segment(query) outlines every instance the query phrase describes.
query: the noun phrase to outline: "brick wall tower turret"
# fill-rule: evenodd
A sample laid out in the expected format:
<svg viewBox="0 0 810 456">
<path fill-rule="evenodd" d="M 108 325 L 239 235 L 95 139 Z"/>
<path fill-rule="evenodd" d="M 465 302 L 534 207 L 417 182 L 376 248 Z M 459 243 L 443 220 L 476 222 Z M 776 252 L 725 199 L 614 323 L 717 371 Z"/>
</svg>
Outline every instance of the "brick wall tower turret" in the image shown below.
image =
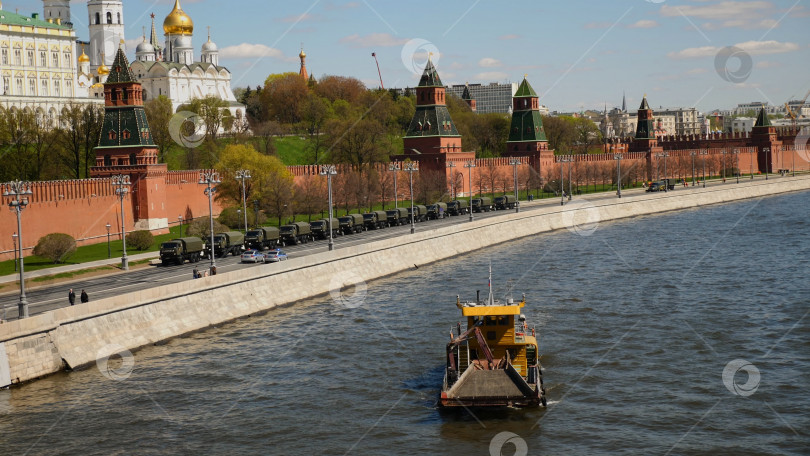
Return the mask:
<svg viewBox="0 0 810 456">
<path fill-rule="evenodd" d="M 653 111 L 649 106 L 645 94 L 637 114 L 637 123 L 636 134 L 633 141 L 630 146 L 630 152 L 646 152 L 647 174 L 647 179 L 652 180 L 653 174 L 653 160 L 658 159 L 654 156 L 659 153 L 663 152 L 663 149 L 658 143 L 655 133 L 655 121 Z"/>
<path fill-rule="evenodd" d="M 776 167 L 775 160 L 779 161 L 780 154 L 782 145 L 782 141 L 778 140 L 776 127 L 772 125 L 764 108 L 762 108 L 759 113 L 756 123 L 752 129 L 751 138 L 751 145 L 757 148 L 757 165 L 760 170 L 765 170 L 769 173 L 773 173 Z"/>
<path fill-rule="evenodd" d="M 140 229 L 155 229 L 167 227 L 168 223 L 165 206 L 165 177 L 167 169 L 166 164 L 158 164 L 158 149 L 154 143 L 143 106 L 143 89 L 132 73 L 122 45 L 118 50 L 104 86 L 105 100 L 105 114 L 98 145 L 95 150 L 96 156 L 96 166 L 91 168 L 91 177 L 107 177 L 118 174 L 128 174 L 133 184 L 131 190 L 134 212 L 132 219 L 136 220 L 136 227 Z"/>
<path fill-rule="evenodd" d="M 550 149 L 545 133 L 540 112 L 539 97 L 528 81 L 526 75 L 523 80 L 512 98 L 512 117 L 505 156 L 513 157 L 528 156 L 531 162 L 530 164 L 539 174 L 542 168 L 553 165 L 553 153 Z"/>
<path fill-rule="evenodd" d="M 472 96 L 467 83 L 461 97 L 470 108 L 472 112 L 477 112 L 476 100 Z"/>
</svg>

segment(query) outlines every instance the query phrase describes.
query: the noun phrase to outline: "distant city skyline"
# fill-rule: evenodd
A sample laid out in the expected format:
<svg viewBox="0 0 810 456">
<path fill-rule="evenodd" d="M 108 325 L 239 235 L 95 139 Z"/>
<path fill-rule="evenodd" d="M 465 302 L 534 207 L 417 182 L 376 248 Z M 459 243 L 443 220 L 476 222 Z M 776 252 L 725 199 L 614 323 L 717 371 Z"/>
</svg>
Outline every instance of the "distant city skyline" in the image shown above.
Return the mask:
<svg viewBox="0 0 810 456">
<path fill-rule="evenodd" d="M 764 101 L 779 107 L 789 99 L 801 98 L 810 88 L 810 50 L 807 27 L 810 22 L 810 6 L 806 0 L 740 1 L 694 0 L 637 0 L 549 2 L 514 1 L 507 6 L 483 1 L 411 2 L 407 4 L 372 0 L 284 2 L 241 0 L 228 5 L 210 0 L 181 0 L 182 8 L 194 21 L 194 47 L 196 55 L 207 38 L 207 27 L 211 26 L 211 39 L 221 48 L 220 63 L 233 73 L 232 87 L 261 86 L 270 73 L 297 72 L 301 45 L 307 53 L 307 70 L 317 78 L 328 74 L 355 77 L 371 88 L 381 86 L 372 52 L 376 53 L 385 88 L 415 86 L 429 51 L 445 85 L 521 81 L 525 73 L 549 110 L 565 112 L 618 107 L 625 92 L 629 109 L 636 109 L 645 93 L 652 107 L 695 107 L 702 111 L 732 108 L 741 102 Z M 162 40 L 162 23 L 175 0 L 127 0 L 123 10 L 128 54 L 132 56 L 145 27 L 149 34 L 151 12 L 156 14 L 156 29 Z M 86 0 L 71 1 L 72 22 L 80 40 L 88 40 Z M 43 4 L 39 0 L 3 1 L 3 9 L 23 14 L 42 13 Z"/>
</svg>

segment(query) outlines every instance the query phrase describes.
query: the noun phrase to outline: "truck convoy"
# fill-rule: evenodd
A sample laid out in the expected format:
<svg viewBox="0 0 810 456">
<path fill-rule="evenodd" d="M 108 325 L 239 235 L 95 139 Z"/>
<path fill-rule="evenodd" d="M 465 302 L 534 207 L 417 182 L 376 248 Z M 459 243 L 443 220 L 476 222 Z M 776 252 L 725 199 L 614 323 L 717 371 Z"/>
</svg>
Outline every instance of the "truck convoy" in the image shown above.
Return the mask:
<svg viewBox="0 0 810 456">
<path fill-rule="evenodd" d="M 310 226 L 312 234 L 315 239 L 327 239 L 329 236 L 329 219 L 323 219 L 310 222 Z M 331 223 L 332 233 L 333 237 L 341 233 L 340 228 L 339 222 L 337 218 L 333 218 Z"/>
<path fill-rule="evenodd" d="M 447 210 L 449 214 L 455 216 L 464 214 L 469 213 L 469 208 L 467 200 L 455 200 L 447 203 Z"/>
<path fill-rule="evenodd" d="M 282 226 L 280 230 L 281 238 L 285 245 L 306 243 L 313 240 L 310 224 L 306 222 L 294 222 L 294 223 Z"/>
<path fill-rule="evenodd" d="M 415 205 L 413 208 L 413 215 L 415 219 L 415 222 L 422 222 L 426 220 L 427 214 L 427 207 L 423 205 Z M 409 207 L 407 208 L 408 214 L 408 221 L 410 221 L 411 215 L 411 208 Z"/>
<path fill-rule="evenodd" d="M 427 214 L 426 219 L 430 220 L 448 217 L 448 207 L 446 203 L 441 202 L 437 202 L 427 207 Z"/>
<path fill-rule="evenodd" d="M 491 198 L 487 197 L 480 197 L 472 200 L 472 210 L 477 213 L 484 212 L 488 212 L 494 209 Z"/>
<path fill-rule="evenodd" d="M 162 243 L 160 249 L 160 260 L 164 266 L 173 263 L 180 265 L 187 261 L 194 263 L 200 260 L 203 247 L 203 243 L 201 239 L 196 237 L 184 237 Z"/>
<path fill-rule="evenodd" d="M 364 221 L 364 217 L 360 214 L 354 213 L 338 218 L 340 231 L 344 234 L 349 234 L 358 233 L 365 230 Z"/>
<path fill-rule="evenodd" d="M 500 210 L 510 209 L 514 209 L 516 205 L 517 201 L 514 195 L 504 195 L 495 198 L 495 209 Z"/>
<path fill-rule="evenodd" d="M 387 221 L 389 226 L 396 226 L 406 224 L 409 222 L 408 212 L 409 213 L 408 209 L 402 208 L 397 208 L 386 211 Z"/>
<path fill-rule="evenodd" d="M 245 246 L 249 249 L 255 249 L 261 251 L 265 248 L 274 248 L 280 243 L 280 232 L 278 228 L 272 227 L 260 227 L 256 229 L 248 231 L 245 236 Z"/>
<path fill-rule="evenodd" d="M 229 231 L 214 235 L 214 254 L 218 257 L 224 257 L 230 254 L 237 256 L 241 255 L 243 249 L 244 239 L 244 234 L 236 231 Z M 210 259 L 211 251 L 211 246 L 206 245 L 205 250 L 206 254 Z"/>
<path fill-rule="evenodd" d="M 387 213 L 384 211 L 374 211 L 367 213 L 363 214 L 364 222 L 366 229 L 379 229 L 384 228 L 388 226 Z"/>
</svg>

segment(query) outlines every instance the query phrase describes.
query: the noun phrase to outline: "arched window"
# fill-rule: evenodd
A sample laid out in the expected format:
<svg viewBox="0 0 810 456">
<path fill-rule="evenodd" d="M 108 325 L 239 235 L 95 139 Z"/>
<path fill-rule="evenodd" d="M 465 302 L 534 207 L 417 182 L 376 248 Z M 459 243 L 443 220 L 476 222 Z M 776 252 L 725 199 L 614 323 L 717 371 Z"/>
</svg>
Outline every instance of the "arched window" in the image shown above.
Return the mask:
<svg viewBox="0 0 810 456">
<path fill-rule="evenodd" d="M 121 13 L 119 13 L 121 12 L 117 13 L 117 23 L 120 24 L 121 24 Z"/>
<path fill-rule="evenodd" d="M 112 14 L 111 12 L 107 12 L 106 16 L 107 20 L 107 24 L 112 24 Z"/>
<path fill-rule="evenodd" d="M 95 16 L 95 24 L 101 24 L 100 14 L 98 11 Z"/>
</svg>

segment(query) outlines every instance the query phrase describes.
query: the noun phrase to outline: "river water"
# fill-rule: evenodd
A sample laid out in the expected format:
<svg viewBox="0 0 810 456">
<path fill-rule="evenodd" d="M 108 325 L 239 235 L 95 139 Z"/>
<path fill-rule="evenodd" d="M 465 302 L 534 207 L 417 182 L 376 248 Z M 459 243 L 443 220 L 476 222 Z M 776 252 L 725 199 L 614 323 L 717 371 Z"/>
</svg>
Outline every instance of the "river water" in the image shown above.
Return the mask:
<svg viewBox="0 0 810 456">
<path fill-rule="evenodd" d="M 395 454 L 485 455 L 490 454 L 808 454 L 810 450 L 810 335 L 808 265 L 810 191 L 595 225 L 584 229 L 543 234 L 419 268 L 360 287 L 349 301 L 320 297 L 111 359 L 106 369 L 95 367 L 51 377 L 0 393 L 0 454 L 157 454 Z M 527 294 L 526 316 L 538 329 L 549 404 L 546 409 L 441 413 L 434 406 L 442 379 L 444 346 L 459 315 L 455 295 L 473 299 L 477 288 L 485 294 L 490 261 L 496 294 Z"/>
</svg>

